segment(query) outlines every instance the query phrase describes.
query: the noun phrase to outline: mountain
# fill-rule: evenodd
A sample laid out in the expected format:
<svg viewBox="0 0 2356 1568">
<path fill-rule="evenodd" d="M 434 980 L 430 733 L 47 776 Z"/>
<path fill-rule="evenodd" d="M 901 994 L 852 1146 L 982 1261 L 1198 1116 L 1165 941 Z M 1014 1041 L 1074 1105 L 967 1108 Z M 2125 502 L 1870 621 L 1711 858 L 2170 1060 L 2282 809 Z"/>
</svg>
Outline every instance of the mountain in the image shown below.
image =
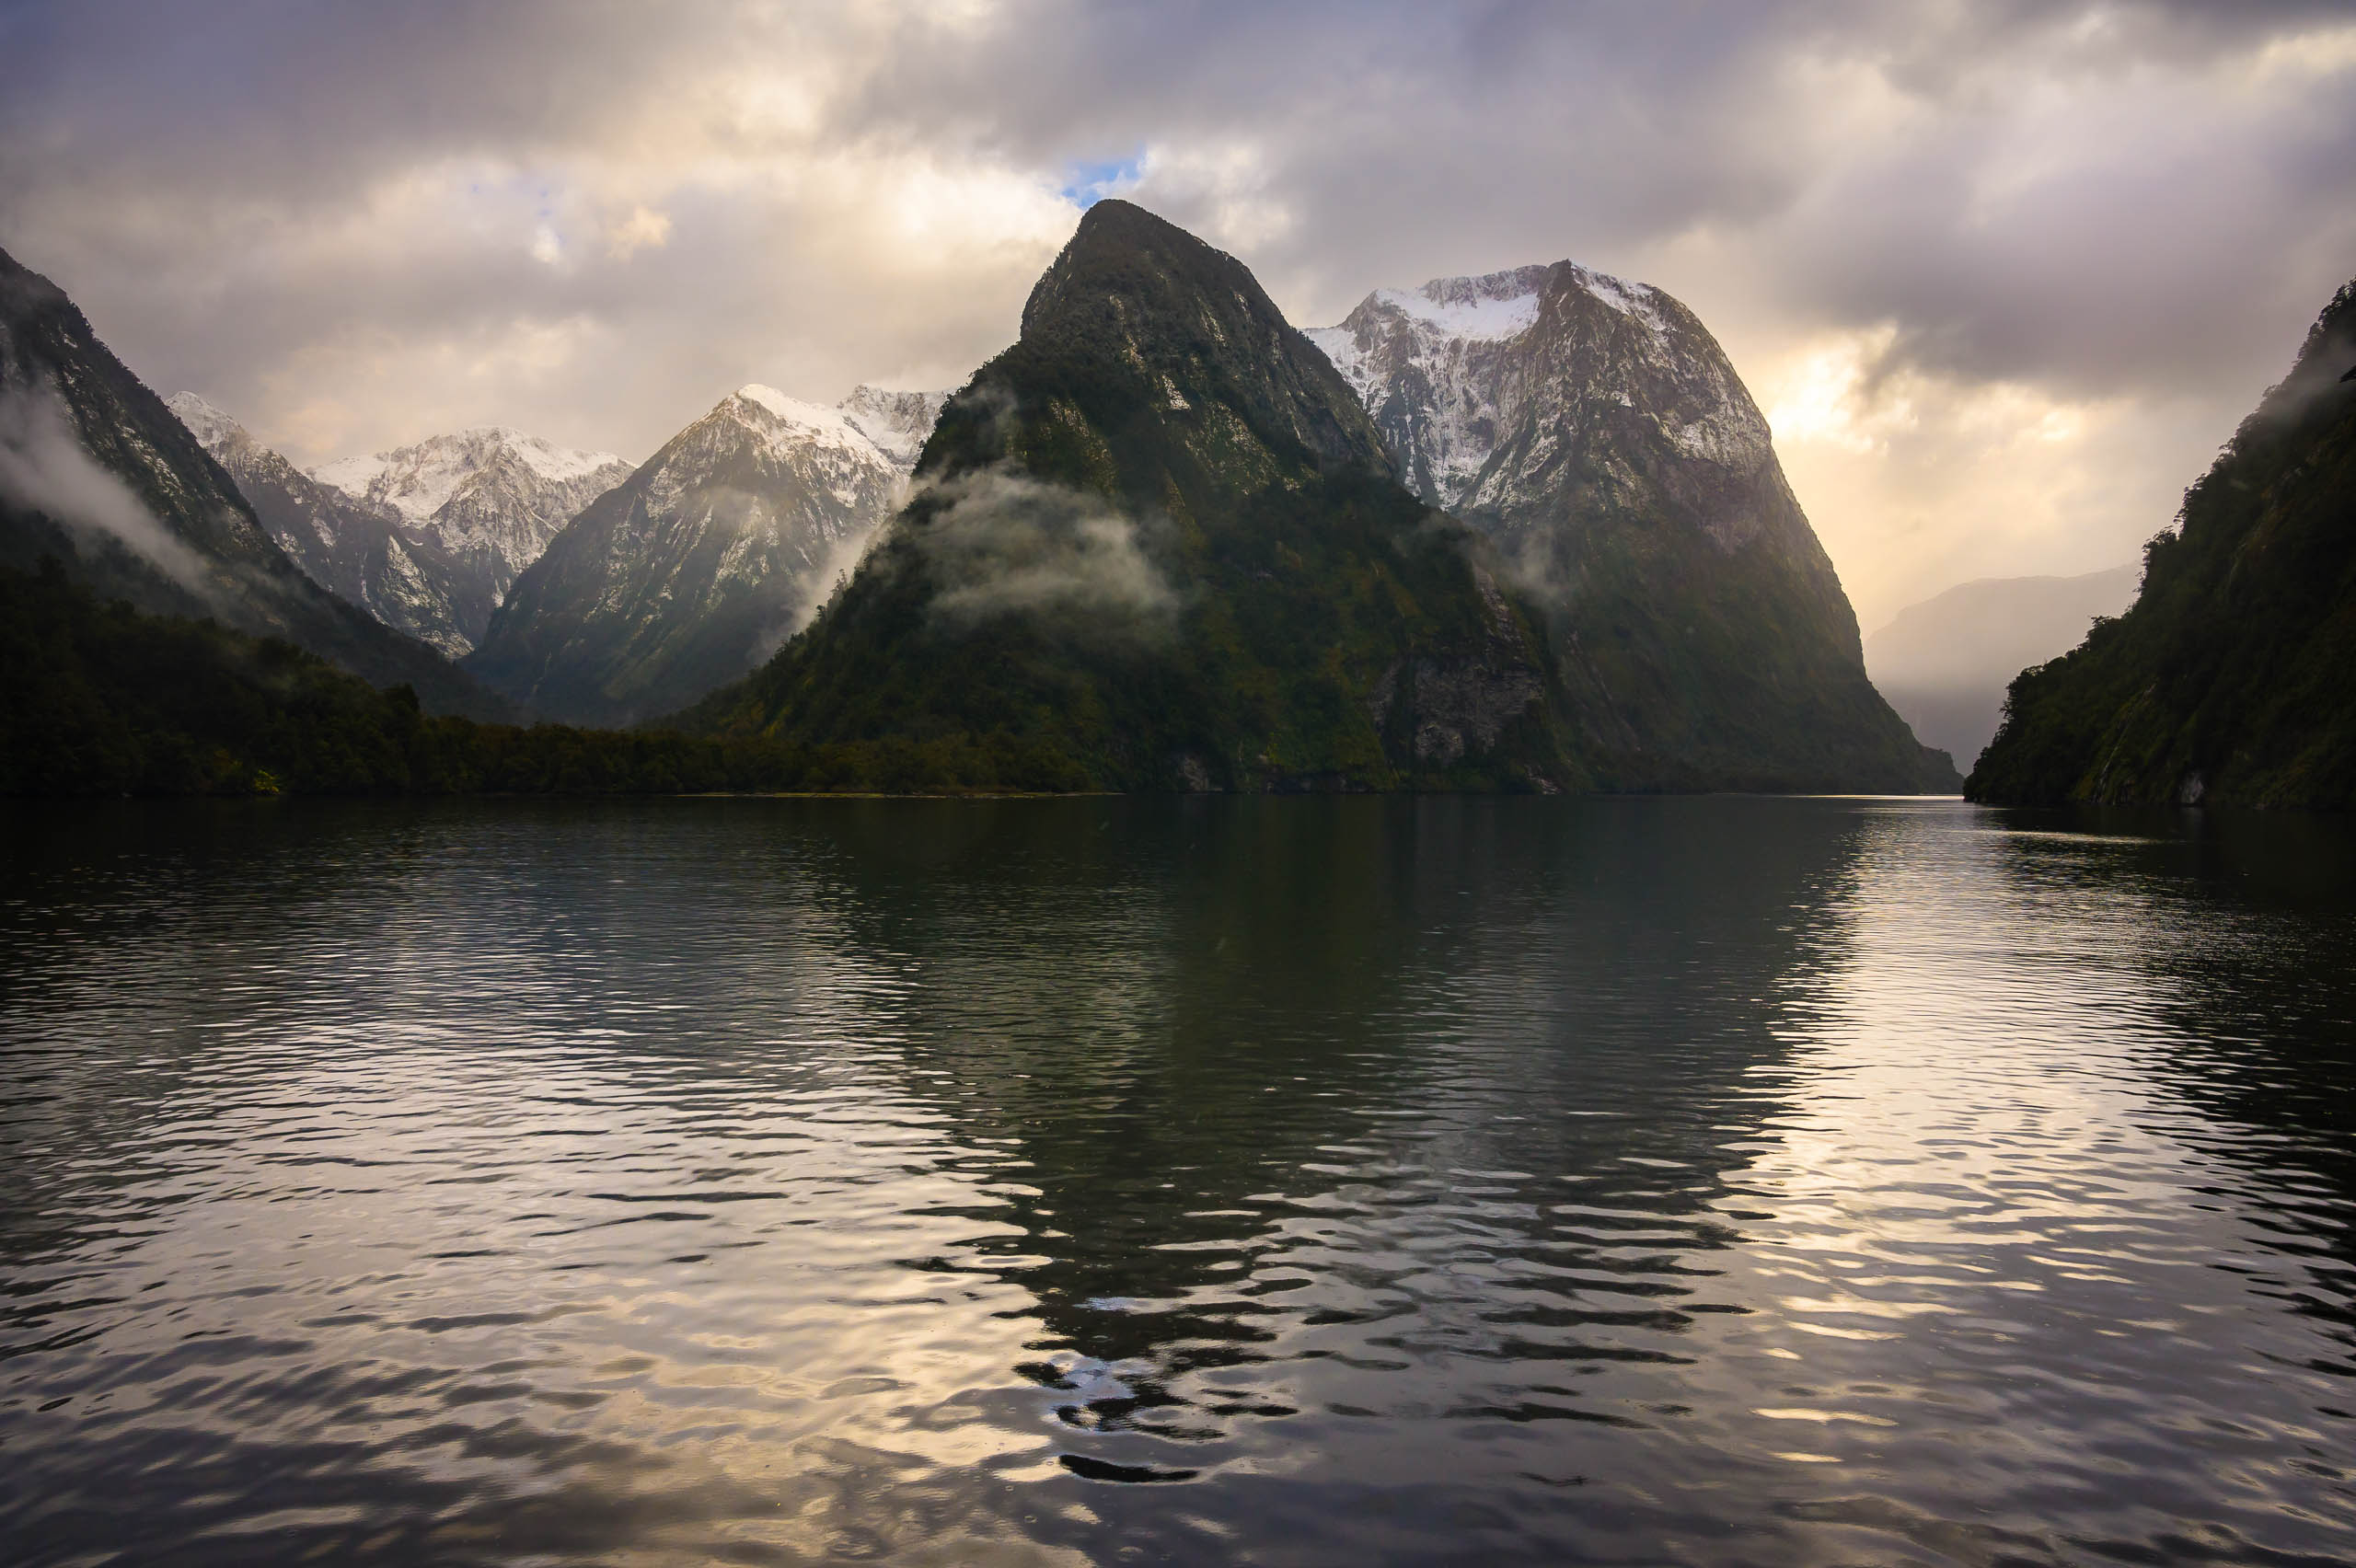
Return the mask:
<svg viewBox="0 0 2356 1568">
<path fill-rule="evenodd" d="M 725 398 L 581 513 L 516 582 L 467 668 L 542 715 L 581 722 L 629 723 L 675 710 L 754 668 L 813 612 L 907 490 L 907 469 L 942 397 L 861 388 L 838 410 L 798 401 L 763 386 L 749 386 Z"/>
<path fill-rule="evenodd" d="M 50 556 L 31 573 L 0 566 L 0 796 L 542 793 L 666 793 L 785 789 L 798 782 L 780 748 L 654 732 L 582 731 L 541 723 L 524 729 L 447 715 L 427 717 L 411 687 L 377 688 L 281 639 L 258 639 L 208 619 L 146 614 L 123 602 L 102 603 Z"/>
<path fill-rule="evenodd" d="M 611 453 L 577 451 L 505 427 L 480 427 L 433 438 L 371 456 L 341 459 L 312 469 L 310 478 L 402 522 L 405 536 L 440 551 L 469 574 L 457 587 L 458 631 L 472 646 L 486 633 L 490 617 L 520 573 L 539 558 L 554 536 L 590 502 L 629 476 L 631 465 Z"/>
<path fill-rule="evenodd" d="M 912 471 L 950 394 L 946 392 L 920 392 L 886 390 L 861 384 L 837 408 L 837 411 L 901 468 Z"/>
<path fill-rule="evenodd" d="M 377 685 L 410 684 L 429 709 L 498 713 L 503 705 L 427 647 L 378 623 L 308 579 L 271 538 L 230 476 L 166 405 L 97 340 L 87 319 L 56 285 L 0 252 L 0 566 L 32 574 L 45 555 L 61 562 L 66 580 L 157 614 L 214 618 L 250 634 L 285 639 Z"/>
<path fill-rule="evenodd" d="M 700 704 L 685 721 L 729 735 L 775 737 L 800 750 L 814 782 L 902 790 L 962 787 L 1250 790 L 1398 787 L 1560 789 L 1590 782 L 1569 747 L 1544 640 L 1495 577 L 1491 551 L 1405 489 L 1369 415 L 1324 356 L 1289 325 L 1242 264 L 1126 202 L 1098 202 L 1027 300 L 1018 343 L 984 366 L 943 410 L 917 470 L 918 490 L 816 621 L 752 677 Z"/>
<path fill-rule="evenodd" d="M 2134 598 L 2141 568 L 2131 564 L 2086 575 L 1981 580 L 1964 583 L 1901 610 L 1887 626 L 1865 638 L 1865 661 L 1875 686 L 1920 739 L 1967 764 L 1977 757 L 1999 727 L 2006 687 L 2022 668 L 2045 663 L 2075 645 L 2097 618 L 2119 615 Z"/>
<path fill-rule="evenodd" d="M 1584 745 L 1607 788 L 1918 791 L 1953 789 L 1958 781 L 1947 759 L 1921 746 L 1867 679 L 1854 615 L 1775 457 L 1766 423 L 1719 346 L 1691 311 L 1665 293 L 1565 261 L 1372 293 L 1336 327 L 1308 333 L 1356 391 L 1415 492 L 1490 538 L 1543 617 Z"/>
<path fill-rule="evenodd" d="M 473 647 L 465 626 L 486 621 L 492 605 L 480 595 L 480 574 L 448 554 L 434 537 L 401 520 L 399 514 L 321 483 L 254 438 L 233 418 L 194 394 L 180 391 L 167 398 L 166 403 L 230 475 L 268 534 L 312 580 L 389 626 L 456 659 Z"/>
<path fill-rule="evenodd" d="M 2100 623 L 2069 654 L 2022 674 L 2011 686 L 2004 722 L 1966 783 L 1970 798 L 1994 802 L 2163 802 L 2345 809 L 2356 806 L 2356 282 L 2341 288 L 2310 330 L 2287 377 L 2266 394 L 2204 476 L 2187 491 L 2178 525 L 2147 545 L 2141 594 L 2123 617 Z"/>
</svg>

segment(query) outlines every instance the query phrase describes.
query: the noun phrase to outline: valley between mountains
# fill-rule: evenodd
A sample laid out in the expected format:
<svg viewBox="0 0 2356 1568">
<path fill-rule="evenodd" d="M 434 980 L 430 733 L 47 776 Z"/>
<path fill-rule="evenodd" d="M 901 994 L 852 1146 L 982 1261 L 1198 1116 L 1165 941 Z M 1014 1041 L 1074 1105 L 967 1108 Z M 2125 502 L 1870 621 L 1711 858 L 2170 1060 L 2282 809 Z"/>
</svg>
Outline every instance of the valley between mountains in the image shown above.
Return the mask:
<svg viewBox="0 0 2356 1568">
<path fill-rule="evenodd" d="M 1094 204 L 1024 306 L 1018 340 L 954 390 L 858 389 L 829 407 L 751 384 L 723 397 L 641 463 L 490 427 L 301 469 L 193 392 L 160 399 L 113 357 L 57 285 L 0 257 L 0 566 L 23 613 L 7 639 L 6 789 L 25 791 L 730 788 L 1102 790 L 1953 791 L 1960 759 L 1923 746 L 1868 679 L 1855 616 L 1778 462 L 1766 421 L 1705 325 L 1670 295 L 1565 261 L 1375 291 L 1333 328 L 1296 329 L 1241 262 L 1129 202 Z M 1974 786 L 2065 795 L 2068 762 L 2013 763 L 2031 722 L 2049 757 L 2062 731 L 2019 706 Z M 2239 776 L 2153 730 L 2141 778 Z"/>
</svg>

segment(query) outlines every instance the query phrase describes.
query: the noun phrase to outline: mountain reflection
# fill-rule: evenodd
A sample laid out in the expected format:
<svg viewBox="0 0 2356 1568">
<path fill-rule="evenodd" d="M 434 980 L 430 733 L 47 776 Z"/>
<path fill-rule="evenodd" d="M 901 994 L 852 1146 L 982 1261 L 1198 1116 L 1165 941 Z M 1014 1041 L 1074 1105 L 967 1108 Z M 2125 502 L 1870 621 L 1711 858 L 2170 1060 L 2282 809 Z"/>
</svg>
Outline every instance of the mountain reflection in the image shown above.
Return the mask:
<svg viewBox="0 0 2356 1568">
<path fill-rule="evenodd" d="M 1057 1560 L 2072 1561 L 2080 1541 L 2116 1558 L 2331 1556 L 2356 1538 L 2342 1488 L 2350 1338 L 2350 915 L 2314 872 L 2342 843 L 2264 824 L 2078 821 L 1872 801 L 1115 800 L 98 807 L 19 816 L 0 869 L 0 1103 L 1 1536 L 22 1560 Z M 2188 1500 L 2189 1526 L 2122 1476 Z"/>
</svg>

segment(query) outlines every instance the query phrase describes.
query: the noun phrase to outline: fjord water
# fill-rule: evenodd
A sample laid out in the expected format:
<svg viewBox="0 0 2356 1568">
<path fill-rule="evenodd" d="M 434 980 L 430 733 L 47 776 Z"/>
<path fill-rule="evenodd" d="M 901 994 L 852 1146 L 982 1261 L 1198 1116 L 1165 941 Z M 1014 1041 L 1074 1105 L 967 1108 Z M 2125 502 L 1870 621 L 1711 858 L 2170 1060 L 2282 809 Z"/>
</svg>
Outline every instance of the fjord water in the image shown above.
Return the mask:
<svg viewBox="0 0 2356 1568">
<path fill-rule="evenodd" d="M 2310 820 L 2010 816 L 1943 801 L 1722 800 L 720 801 L 10 807 L 0 907 L 0 1556 L 13 1562 L 550 1562 L 1986 1563 L 2350 1561 L 2356 1540 L 2356 860 L 2344 830 Z"/>
</svg>

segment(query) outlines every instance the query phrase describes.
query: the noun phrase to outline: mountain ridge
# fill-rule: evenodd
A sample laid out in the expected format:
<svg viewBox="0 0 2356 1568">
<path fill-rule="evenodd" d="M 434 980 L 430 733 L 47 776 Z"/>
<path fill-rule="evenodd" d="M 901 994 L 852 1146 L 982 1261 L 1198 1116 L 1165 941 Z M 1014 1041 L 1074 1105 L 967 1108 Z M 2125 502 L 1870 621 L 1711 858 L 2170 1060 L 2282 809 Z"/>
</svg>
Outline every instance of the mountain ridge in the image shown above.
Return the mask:
<svg viewBox="0 0 2356 1568">
<path fill-rule="evenodd" d="M 1577 725 L 1608 788 L 1939 790 L 1960 783 L 1948 758 L 1920 744 L 1867 679 L 1856 622 L 1832 567 L 1784 478 L 1766 422 L 1720 347 L 1691 310 L 1663 291 L 1563 260 L 1371 292 L 1338 326 L 1308 332 L 1363 401 L 1411 488 L 1490 539 L 1545 618 Z"/>
<path fill-rule="evenodd" d="M 467 666 L 498 689 L 549 717 L 582 722 L 639 722 L 678 709 L 752 669 L 805 620 L 906 491 L 906 470 L 921 441 L 913 427 L 939 406 L 940 395 L 861 388 L 834 409 L 803 401 L 756 382 L 729 394 L 574 517 L 517 579 Z"/>
<path fill-rule="evenodd" d="M 1977 758 L 2000 726 L 2006 688 L 2021 669 L 2045 663 L 2078 643 L 2096 618 L 2121 613 L 2134 597 L 2142 568 L 2130 564 L 2087 574 L 1972 580 L 1904 607 L 1864 640 L 1867 670 L 1877 687 L 1923 740 L 1968 763 Z"/>
<path fill-rule="evenodd" d="M 1478 540 L 1399 486 L 1390 455 L 1350 386 L 1280 313 L 1242 263 L 1131 203 L 1098 202 L 1026 299 L 1019 341 L 985 365 L 943 410 L 916 471 L 920 489 L 816 623 L 753 676 L 689 710 L 687 721 L 723 733 L 773 735 L 891 788 L 972 785 L 1129 790 L 1576 787 L 1585 778 L 1555 725 L 1542 640 L 1481 561 Z"/>
<path fill-rule="evenodd" d="M 70 581 L 156 614 L 214 617 L 257 636 L 284 638 L 380 686 L 408 683 L 430 709 L 501 716 L 506 707 L 424 644 L 393 630 L 316 584 L 271 539 L 229 475 L 163 401 L 107 349 L 63 289 L 0 250 L 0 566 L 36 573 L 44 556 L 57 559 Z"/>
<path fill-rule="evenodd" d="M 234 417 L 191 392 L 167 397 L 166 403 L 230 475 L 268 534 L 313 581 L 381 622 L 456 659 L 474 646 L 466 628 L 486 620 L 491 605 L 482 601 L 479 575 L 389 508 L 377 506 L 321 483 L 252 436 Z"/>
<path fill-rule="evenodd" d="M 2339 289 L 2307 332 L 2287 374 L 2241 422 L 2211 467 L 2189 489 L 2176 524 L 2147 544 L 2141 592 L 2123 616 L 2098 623 L 2074 650 L 2017 676 L 2008 691 L 2004 723 L 1966 782 L 1969 798 L 1998 803 L 2217 804 L 2340 809 L 2356 801 L 2356 281 Z"/>
</svg>

